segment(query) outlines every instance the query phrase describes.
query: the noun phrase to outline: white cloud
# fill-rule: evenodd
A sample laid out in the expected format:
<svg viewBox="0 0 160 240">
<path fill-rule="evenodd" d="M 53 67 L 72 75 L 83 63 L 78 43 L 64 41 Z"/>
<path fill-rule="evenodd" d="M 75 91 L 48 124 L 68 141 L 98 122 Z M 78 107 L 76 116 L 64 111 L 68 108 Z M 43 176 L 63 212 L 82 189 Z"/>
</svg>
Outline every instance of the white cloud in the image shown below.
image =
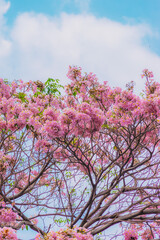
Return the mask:
<svg viewBox="0 0 160 240">
<path fill-rule="evenodd" d="M 0 66 L 1 72 L 2 72 L 6 65 L 8 61 L 8 59 L 7 59 L 10 54 L 11 48 L 11 42 L 5 37 L 5 33 L 6 27 L 4 15 L 8 10 L 10 6 L 10 3 L 8 2 L 3 1 L 5 0 L 0 0 Z"/>
<path fill-rule="evenodd" d="M 103 18 L 98 18 L 87 14 L 71 15 L 63 13 L 58 17 L 48 17 L 42 14 L 24 13 L 17 17 L 9 36 L 10 40 L 8 48 L 4 47 L 7 58 L 7 65 L 5 65 L 4 72 L 10 80 L 20 78 L 27 80 L 45 80 L 49 77 L 61 78 L 63 84 L 67 81 L 66 74 L 68 69 L 68 65 L 78 65 L 83 67 L 84 71 L 97 73 L 98 78 L 102 81 L 106 81 L 115 86 L 119 85 L 124 87 L 126 83 L 132 80 L 136 81 L 137 85 L 137 89 L 142 89 L 144 83 L 140 77 L 141 72 L 145 67 L 153 71 L 160 78 L 160 57 L 143 46 L 143 37 L 153 34 L 150 28 L 143 24 L 135 26 L 126 25 Z M 0 68 L 2 58 L 0 54 Z M 0 44 L 0 50 L 3 50 Z"/>
<path fill-rule="evenodd" d="M 5 0 L 0 0 L 0 17 L 4 17 L 3 16 L 8 10 L 10 6 L 10 2 L 6 2 Z"/>
</svg>

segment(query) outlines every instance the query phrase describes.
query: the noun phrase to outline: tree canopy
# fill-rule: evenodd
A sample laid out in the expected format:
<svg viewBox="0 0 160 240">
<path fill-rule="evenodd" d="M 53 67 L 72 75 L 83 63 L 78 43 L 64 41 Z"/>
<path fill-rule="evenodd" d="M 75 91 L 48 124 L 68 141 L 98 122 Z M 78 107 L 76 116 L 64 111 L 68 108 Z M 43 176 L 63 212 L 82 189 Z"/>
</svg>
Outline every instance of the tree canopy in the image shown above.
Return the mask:
<svg viewBox="0 0 160 240">
<path fill-rule="evenodd" d="M 134 93 L 133 83 L 128 84 L 125 91 L 118 87 L 112 89 L 107 82 L 101 83 L 93 73 L 83 73 L 80 67 L 69 67 L 68 76 L 71 83 L 65 87 L 65 95 L 60 95 L 60 85 L 58 80 L 48 79 L 45 84 L 39 81 L 33 82 L 14 81 L 10 83 L 0 78 L 0 221 L 0 239 L 17 239 L 15 230 L 32 228 L 35 232 L 35 240 L 45 239 L 50 240 L 72 239 L 85 240 L 100 239 L 105 236 L 110 239 L 143 240 L 160 238 L 160 96 L 160 84 L 153 79 L 153 74 L 145 69 L 142 76 L 146 78 L 145 88 L 140 97 Z M 110 234 L 109 229 L 114 226 L 118 226 L 119 231 Z"/>
</svg>

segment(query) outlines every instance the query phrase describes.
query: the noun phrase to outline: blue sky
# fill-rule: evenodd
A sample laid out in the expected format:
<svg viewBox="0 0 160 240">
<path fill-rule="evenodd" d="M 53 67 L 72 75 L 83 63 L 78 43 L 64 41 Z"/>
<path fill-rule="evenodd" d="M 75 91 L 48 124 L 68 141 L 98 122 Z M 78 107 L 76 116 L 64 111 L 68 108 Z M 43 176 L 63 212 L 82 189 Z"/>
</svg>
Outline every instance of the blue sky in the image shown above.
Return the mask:
<svg viewBox="0 0 160 240">
<path fill-rule="evenodd" d="M 153 26 L 159 29 L 160 15 L 160 0 L 136 0 L 132 1 L 128 0 L 95 0 L 85 1 L 81 0 L 77 1 L 66 0 L 60 1 L 62 0 L 29 0 L 25 1 L 17 0 L 10 0 L 11 6 L 7 14 L 8 22 L 14 21 L 17 15 L 25 11 L 32 11 L 47 14 L 51 16 L 54 15 L 59 15 L 63 11 L 69 13 L 75 13 L 77 14 L 83 11 L 93 14 L 99 17 L 106 17 L 116 21 L 125 22 L 125 18 L 129 18 L 135 22 L 147 22 Z M 88 9 L 83 8 L 88 5 Z"/>
<path fill-rule="evenodd" d="M 11 82 L 13 79 L 34 80 L 40 80 L 45 81 L 48 77 L 59 78 L 64 86 L 68 81 L 66 75 L 69 65 L 78 65 L 82 67 L 84 71 L 96 73 L 100 81 L 108 81 L 110 85 L 124 87 L 126 83 L 132 80 L 136 82 L 136 89 L 140 91 L 143 87 L 144 83 L 140 78 L 140 74 L 144 68 L 148 68 L 153 71 L 157 80 L 160 78 L 160 28 L 159 24 L 160 20 L 160 0 L 136 0 L 132 1 L 128 0 L 36 0 L 27 0 L 23 1 L 19 0 L 0 0 L 0 66 L 2 78 L 8 78 Z"/>
<path fill-rule="evenodd" d="M 76 0 L 0 0 L 0 77 L 7 78 L 11 81 L 15 79 L 22 79 L 26 81 L 33 80 L 40 80 L 45 81 L 48 77 L 59 78 L 64 86 L 68 82 L 66 75 L 69 65 L 77 65 L 82 66 L 83 70 L 88 72 L 92 71 L 97 75 L 100 81 L 108 81 L 110 85 L 124 87 L 126 83 L 132 80 L 136 82 L 136 92 L 141 91 L 144 86 L 144 82 L 140 76 L 143 69 L 148 68 L 154 72 L 157 82 L 160 78 L 160 0 Z M 26 240 L 34 236 L 28 234 Z"/>
</svg>

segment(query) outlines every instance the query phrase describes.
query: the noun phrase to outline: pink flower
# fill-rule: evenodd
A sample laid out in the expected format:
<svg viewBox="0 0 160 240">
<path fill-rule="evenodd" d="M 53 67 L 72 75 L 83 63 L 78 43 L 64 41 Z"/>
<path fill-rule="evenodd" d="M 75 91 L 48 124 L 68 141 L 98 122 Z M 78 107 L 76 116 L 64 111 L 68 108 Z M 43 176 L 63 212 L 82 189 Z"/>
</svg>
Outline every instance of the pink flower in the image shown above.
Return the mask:
<svg viewBox="0 0 160 240">
<path fill-rule="evenodd" d="M 93 240 L 93 238 L 91 234 L 88 232 L 87 234 L 87 230 L 85 228 L 81 228 L 75 227 L 73 229 L 69 228 L 65 229 L 61 229 L 58 231 L 57 232 L 51 231 L 46 235 L 46 239 L 49 240 Z M 37 234 L 35 240 L 41 240 L 44 238 L 39 234 Z"/>
<path fill-rule="evenodd" d="M 146 229 L 142 234 L 142 240 L 150 240 L 154 239 L 151 233 L 150 229 Z"/>
<path fill-rule="evenodd" d="M 76 80 L 76 78 L 81 78 L 81 68 L 76 66 L 73 67 L 69 66 L 69 71 L 68 69 L 67 77 L 73 81 L 74 80 Z"/>
<path fill-rule="evenodd" d="M 37 233 L 34 240 L 42 240 L 41 235 L 39 232 L 38 235 Z"/>
<path fill-rule="evenodd" d="M 124 232 L 125 240 L 137 240 L 138 239 L 138 235 L 136 231 L 134 229 L 130 229 L 128 230 L 127 230 Z"/>
<path fill-rule="evenodd" d="M 45 111 L 44 109 L 44 113 L 43 113 L 46 120 L 52 121 L 56 121 L 57 119 L 57 113 L 54 111 L 56 110 L 51 107 L 48 107 Z"/>
<path fill-rule="evenodd" d="M 13 212 L 11 208 L 5 209 L 7 208 L 4 208 L 0 209 L 0 223 L 8 223 L 16 220 L 17 216 L 18 215 L 14 212 Z"/>
<path fill-rule="evenodd" d="M 1 118 L 0 119 L 0 129 L 2 132 L 2 129 L 6 129 L 6 121 Z"/>
<path fill-rule="evenodd" d="M 15 230 L 11 229 L 13 228 L 7 227 L 2 227 L 4 228 L 0 228 L 0 240 L 5 240 L 3 239 L 8 240 L 18 240 Z"/>
<path fill-rule="evenodd" d="M 45 125 L 44 126 L 41 131 L 42 131 L 43 134 L 43 130 L 44 131 L 49 134 L 49 136 L 55 137 L 59 137 L 62 136 L 63 132 L 62 131 L 59 123 L 55 121 L 47 121 Z"/>
<path fill-rule="evenodd" d="M 66 108 L 65 110 L 64 108 L 64 113 L 69 119 L 74 120 L 76 119 L 76 114 L 77 114 L 75 110 L 76 109 L 70 108 Z"/>
<path fill-rule="evenodd" d="M 51 145 L 47 140 L 38 140 L 35 145 L 35 148 L 37 151 L 41 149 L 45 152 L 46 152 L 50 149 Z"/>
</svg>

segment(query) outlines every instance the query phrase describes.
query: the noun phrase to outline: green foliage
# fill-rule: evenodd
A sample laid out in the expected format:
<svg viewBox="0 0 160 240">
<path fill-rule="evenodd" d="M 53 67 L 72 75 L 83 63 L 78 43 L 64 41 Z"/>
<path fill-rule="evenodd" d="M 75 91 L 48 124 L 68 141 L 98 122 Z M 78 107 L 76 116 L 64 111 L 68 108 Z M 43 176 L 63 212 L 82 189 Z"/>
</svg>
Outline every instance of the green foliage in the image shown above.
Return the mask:
<svg viewBox="0 0 160 240">
<path fill-rule="evenodd" d="M 110 128 L 108 124 L 104 123 L 102 126 L 102 128 L 106 128 L 109 129 Z"/>
<path fill-rule="evenodd" d="M 57 219 L 55 219 L 54 222 L 57 223 L 61 224 L 62 223 L 68 223 L 66 222 L 71 220 L 69 219 L 65 219 L 65 220 L 61 218 Z"/>
<path fill-rule="evenodd" d="M 35 83 L 37 86 L 37 91 L 34 95 L 36 98 L 39 95 L 45 94 L 48 95 L 60 96 L 61 94 L 60 90 L 58 89 L 63 88 L 64 88 L 63 86 L 59 84 L 59 79 L 55 79 L 49 78 L 48 79 L 44 84 L 40 81 L 36 81 Z"/>
<path fill-rule="evenodd" d="M 75 90 L 73 93 L 73 97 L 74 95 L 76 98 L 77 92 Z"/>
<path fill-rule="evenodd" d="M 48 79 L 45 83 L 44 86 L 45 84 L 45 93 L 47 94 L 51 94 L 55 96 L 57 95 L 59 96 L 61 95 L 61 91 L 60 93 L 59 88 L 64 88 L 63 86 L 59 84 L 59 79 L 55 79 L 49 78 Z"/>
<path fill-rule="evenodd" d="M 18 98 L 24 103 L 24 102 L 27 103 L 28 101 L 26 98 L 26 94 L 22 92 L 20 92 L 15 96 Z"/>
</svg>

